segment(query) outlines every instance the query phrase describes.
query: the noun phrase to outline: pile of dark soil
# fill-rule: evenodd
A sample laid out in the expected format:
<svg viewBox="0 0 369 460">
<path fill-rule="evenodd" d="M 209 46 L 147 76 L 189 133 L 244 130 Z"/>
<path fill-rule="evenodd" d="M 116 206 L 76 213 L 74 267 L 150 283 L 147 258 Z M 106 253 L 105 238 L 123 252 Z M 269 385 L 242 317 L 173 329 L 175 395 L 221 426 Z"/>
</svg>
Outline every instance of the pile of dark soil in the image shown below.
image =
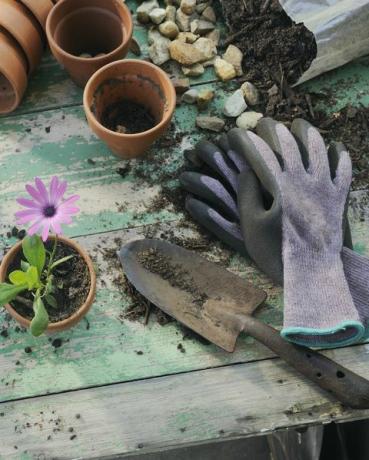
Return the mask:
<svg viewBox="0 0 369 460">
<path fill-rule="evenodd" d="M 88 268 L 84 261 L 74 249 L 68 246 L 58 243 L 57 247 L 55 261 L 70 255 L 75 256 L 53 270 L 54 280 L 54 285 L 57 289 L 53 294 L 57 302 L 57 308 L 54 308 L 45 303 L 45 306 L 48 312 L 50 322 L 56 322 L 61 321 L 69 317 L 82 306 L 88 295 L 90 288 L 90 280 Z M 11 303 L 14 309 L 22 316 L 30 320 L 33 318 L 32 302 L 33 298 L 31 293 L 27 291 L 20 295 L 26 301 L 22 303 L 16 300 Z M 9 268 L 9 272 L 19 269 L 22 254 L 20 252 L 12 264 Z M 52 250 L 50 242 L 45 245 L 49 251 Z M 29 302 L 29 306 L 24 305 Z"/>
<path fill-rule="evenodd" d="M 335 98 L 330 94 L 321 94 L 310 93 L 302 88 L 291 88 L 291 84 L 297 81 L 310 65 L 316 54 L 316 44 L 312 33 L 302 24 L 295 24 L 284 11 L 277 0 L 220 0 L 225 18 L 230 34 L 224 44 L 233 43 L 244 52 L 244 75 L 241 79 L 253 82 L 260 92 L 262 98 L 258 109 L 265 115 L 283 122 L 288 126 L 297 116 L 306 119 L 319 129 L 327 142 L 340 141 L 344 143 L 350 153 L 353 163 L 353 189 L 369 188 L 369 172 L 368 163 L 369 141 L 368 131 L 369 109 L 362 107 L 355 108 L 348 106 L 337 112 L 331 113 L 323 112 L 319 107 L 328 108 L 336 103 Z"/>
<path fill-rule="evenodd" d="M 124 99 L 108 106 L 104 111 L 102 115 L 101 122 L 108 129 L 123 134 L 131 134 L 143 132 L 153 128 L 156 124 L 155 118 L 153 116 L 147 108 L 139 104 L 129 100 Z"/>
<path fill-rule="evenodd" d="M 303 72 L 308 69 L 317 52 L 316 42 L 313 34 L 302 24 L 295 24 L 284 11 L 277 0 L 221 0 L 224 16 L 231 34 L 224 44 L 232 43 L 241 49 L 244 54 L 243 64 L 245 75 L 245 79 L 259 82 L 259 87 L 270 88 L 274 82 L 280 81 L 283 77 L 290 84 L 296 82 Z"/>
</svg>

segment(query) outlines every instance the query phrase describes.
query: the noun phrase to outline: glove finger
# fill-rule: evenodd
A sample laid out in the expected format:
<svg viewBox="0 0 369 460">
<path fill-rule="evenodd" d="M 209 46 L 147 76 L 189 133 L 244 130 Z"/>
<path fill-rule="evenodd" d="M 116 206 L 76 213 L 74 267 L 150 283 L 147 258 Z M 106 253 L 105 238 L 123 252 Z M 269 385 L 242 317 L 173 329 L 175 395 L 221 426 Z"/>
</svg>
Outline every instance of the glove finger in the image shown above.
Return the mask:
<svg viewBox="0 0 369 460">
<path fill-rule="evenodd" d="M 297 140 L 300 147 L 302 157 L 305 165 L 308 165 L 307 171 L 312 174 L 327 175 L 330 171 L 329 167 L 327 151 L 324 140 L 317 129 L 307 121 L 302 119 L 295 119 L 292 123 L 291 128 L 291 132 Z"/>
<path fill-rule="evenodd" d="M 179 177 L 180 184 L 189 192 L 203 199 L 220 211 L 224 213 L 234 220 L 239 220 L 239 216 L 236 202 L 222 184 L 217 179 L 195 172 L 184 172 Z"/>
<path fill-rule="evenodd" d="M 256 129 L 258 134 L 269 146 L 269 147 L 281 157 L 283 162 L 283 169 L 290 171 L 304 171 L 301 155 L 296 140 L 286 126 L 281 123 L 267 117 L 261 119 L 258 124 Z"/>
<path fill-rule="evenodd" d="M 199 157 L 196 151 L 197 150 L 185 150 L 184 153 L 184 157 L 188 163 L 192 166 L 196 168 L 200 168 L 202 167 L 204 163 L 203 162 Z"/>
<path fill-rule="evenodd" d="M 274 216 L 274 212 L 280 212 L 280 207 L 277 208 L 275 205 L 279 197 L 274 197 L 264 190 L 262 185 L 254 172 L 250 169 L 240 174 L 239 178 L 238 195 L 238 202 L 239 212 L 241 207 L 246 210 L 246 212 L 252 220 L 266 215 L 266 213 L 270 216 Z"/>
<path fill-rule="evenodd" d="M 234 128 L 228 132 L 228 137 L 230 145 L 233 150 L 242 154 L 248 163 L 255 172 L 265 189 L 274 196 L 278 193 L 279 189 L 277 182 L 277 180 L 282 171 L 277 159 L 275 155 L 268 145 L 259 137 L 253 133 L 240 128 Z"/>
<path fill-rule="evenodd" d="M 333 181 L 333 182 L 343 193 L 348 194 L 352 178 L 352 164 L 351 159 L 347 150 L 343 150 L 339 152 L 339 156 L 338 165 L 336 171 L 336 176 Z"/>
<path fill-rule="evenodd" d="M 329 164 L 332 180 L 335 179 L 341 151 L 347 150 L 343 143 L 339 142 L 332 142 L 328 149 L 328 158 Z M 345 205 L 344 220 L 343 228 L 344 230 L 344 238 L 343 245 L 351 250 L 353 247 L 352 236 L 347 213 L 348 203 L 348 198 Z"/>
<path fill-rule="evenodd" d="M 250 170 L 245 172 L 240 175 L 239 186 L 239 208 L 241 225 L 241 229 L 247 251 L 258 267 L 262 271 L 276 283 L 283 285 L 282 243 L 282 212 L 280 203 L 277 197 L 274 201 L 270 208 L 266 209 L 265 198 L 261 185 L 254 172 Z"/>
<path fill-rule="evenodd" d="M 347 151 L 346 147 L 345 146 L 342 142 L 333 142 L 329 145 L 328 152 L 328 161 L 332 180 L 334 180 L 336 176 L 338 166 L 340 157 L 342 151 Z"/>
<path fill-rule="evenodd" d="M 237 170 L 239 172 L 241 172 L 249 168 L 248 164 L 246 160 L 242 154 L 232 149 L 231 148 L 229 143 L 227 134 L 224 134 L 219 138 L 218 143 L 219 145 L 222 149 L 227 155 L 229 159 L 230 159 Z"/>
<path fill-rule="evenodd" d="M 237 189 L 237 183 L 238 173 L 232 165 L 224 152 L 217 146 L 207 141 L 203 140 L 198 143 L 196 147 L 196 151 L 201 160 L 202 160 L 216 172 L 227 181 L 227 182 L 236 193 Z"/>
<path fill-rule="evenodd" d="M 203 202 L 191 197 L 187 197 L 185 207 L 195 221 L 204 227 L 221 241 L 229 246 L 242 255 L 248 256 L 247 255 L 239 225 L 238 223 L 227 220 L 216 211 Z"/>
</svg>

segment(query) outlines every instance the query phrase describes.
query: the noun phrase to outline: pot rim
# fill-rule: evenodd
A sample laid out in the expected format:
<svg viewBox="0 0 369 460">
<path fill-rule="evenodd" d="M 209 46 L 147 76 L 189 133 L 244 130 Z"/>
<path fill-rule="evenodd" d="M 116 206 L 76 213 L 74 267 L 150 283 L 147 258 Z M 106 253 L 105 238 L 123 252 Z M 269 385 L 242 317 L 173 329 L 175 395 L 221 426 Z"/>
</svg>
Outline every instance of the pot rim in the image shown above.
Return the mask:
<svg viewBox="0 0 369 460">
<path fill-rule="evenodd" d="M 45 332 L 51 332 L 58 331 L 69 328 L 81 319 L 89 310 L 94 300 L 96 292 L 96 275 L 91 258 L 81 246 L 71 239 L 64 236 L 58 235 L 58 241 L 59 241 L 73 248 L 85 262 L 89 271 L 90 281 L 90 290 L 83 304 L 69 317 L 57 322 L 49 323 Z M 0 267 L 0 282 L 4 282 L 6 278 L 8 267 L 21 248 L 22 240 L 13 245 L 3 258 Z M 31 321 L 19 314 L 10 304 L 3 305 L 15 320 L 16 319 L 22 326 L 29 328 Z M 54 240 L 56 235 L 50 235 L 48 239 Z"/>
<path fill-rule="evenodd" d="M 4 75 L 5 77 L 11 85 L 14 96 L 14 101 L 12 106 L 5 110 L 0 110 L 0 115 L 4 115 L 10 113 L 16 109 L 20 103 L 27 86 L 27 63 L 12 44 L 9 38 L 0 30 L 0 42 L 5 48 L 5 53 L 9 52 L 9 57 L 11 58 L 16 69 L 20 73 L 9 71 L 6 65 L 3 66 L 0 61 L 0 74 Z"/>
<path fill-rule="evenodd" d="M 176 93 L 173 85 L 167 73 L 155 64 L 143 60 L 133 59 L 124 59 L 122 60 L 115 61 L 104 66 L 93 74 L 88 81 L 85 87 L 83 97 L 83 103 L 86 114 L 92 123 L 93 123 L 101 130 L 105 133 L 118 139 L 135 139 L 154 132 L 161 128 L 172 116 L 176 107 Z M 110 130 L 100 123 L 91 109 L 87 99 L 90 92 L 92 92 L 92 87 L 95 79 L 108 69 L 115 66 L 128 65 L 132 63 L 144 67 L 150 67 L 162 76 L 167 81 L 170 94 L 167 100 L 168 109 L 165 113 L 161 121 L 148 130 L 131 134 L 118 133 L 114 131 Z"/>
<path fill-rule="evenodd" d="M 74 61 L 83 62 L 92 62 L 94 63 L 107 58 L 114 56 L 118 51 L 122 49 L 128 44 L 132 37 L 133 31 L 133 22 L 131 14 L 129 9 L 125 3 L 114 0 L 105 0 L 112 2 L 119 8 L 126 11 L 125 12 L 129 20 L 124 24 L 127 28 L 127 32 L 119 46 L 115 48 L 111 51 L 107 53 L 102 56 L 97 56 L 89 58 L 80 57 L 69 53 L 59 46 L 54 37 L 51 31 L 51 27 L 50 25 L 52 17 L 55 13 L 61 6 L 63 4 L 68 1 L 76 1 L 74 0 L 60 0 L 56 3 L 55 3 L 48 16 L 46 22 L 46 32 L 47 38 L 49 42 L 61 55 Z"/>
<path fill-rule="evenodd" d="M 18 18 L 22 20 L 24 26 L 26 23 L 26 30 L 15 27 L 13 23 L 10 24 L 5 21 L 0 21 L 0 28 L 5 29 L 8 34 L 10 34 L 19 45 L 23 51 L 27 61 L 27 75 L 31 74 L 35 69 L 39 63 L 41 59 L 43 47 L 42 37 L 40 33 L 41 28 L 36 18 L 22 2 L 14 2 L 7 0 L 0 0 L 0 4 L 6 8 L 10 9 L 10 13 L 14 16 L 14 11 Z M 32 41 L 32 43 L 26 40 L 27 38 Z"/>
</svg>

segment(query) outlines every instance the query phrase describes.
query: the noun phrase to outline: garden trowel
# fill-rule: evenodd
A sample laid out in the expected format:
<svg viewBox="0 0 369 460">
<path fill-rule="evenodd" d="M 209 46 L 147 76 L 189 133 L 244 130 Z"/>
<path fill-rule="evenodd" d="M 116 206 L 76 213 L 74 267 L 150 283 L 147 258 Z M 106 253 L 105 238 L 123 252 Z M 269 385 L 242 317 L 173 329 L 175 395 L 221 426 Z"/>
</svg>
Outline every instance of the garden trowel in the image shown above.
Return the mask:
<svg viewBox="0 0 369 460">
<path fill-rule="evenodd" d="M 369 408 L 369 381 L 345 368 L 321 354 L 306 348 L 285 341 L 276 330 L 253 317 L 253 311 L 267 299 L 265 292 L 253 286 L 242 278 L 211 262 L 193 252 L 161 240 L 144 239 L 130 242 L 122 248 L 119 254 L 126 276 L 136 289 L 152 303 L 166 313 L 216 345 L 229 352 L 234 351 L 238 336 L 242 330 L 263 344 L 301 373 L 320 387 L 335 395 L 338 400 L 352 408 Z"/>
</svg>

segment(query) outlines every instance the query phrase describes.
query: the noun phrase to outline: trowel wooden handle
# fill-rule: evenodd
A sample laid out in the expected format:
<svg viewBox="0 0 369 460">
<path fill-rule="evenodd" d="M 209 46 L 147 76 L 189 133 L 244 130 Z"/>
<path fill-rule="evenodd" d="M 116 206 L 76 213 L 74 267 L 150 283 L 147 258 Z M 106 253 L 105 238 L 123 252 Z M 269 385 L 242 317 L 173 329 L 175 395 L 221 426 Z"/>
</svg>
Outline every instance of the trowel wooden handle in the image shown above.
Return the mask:
<svg viewBox="0 0 369 460">
<path fill-rule="evenodd" d="M 293 344 L 284 340 L 280 335 L 278 331 L 250 316 L 244 329 L 245 332 L 266 346 L 273 351 L 281 358 L 306 377 L 314 382 L 320 387 L 333 395 L 344 404 L 352 408 L 361 409 L 369 408 L 369 381 L 321 354 L 304 347 Z"/>
</svg>

